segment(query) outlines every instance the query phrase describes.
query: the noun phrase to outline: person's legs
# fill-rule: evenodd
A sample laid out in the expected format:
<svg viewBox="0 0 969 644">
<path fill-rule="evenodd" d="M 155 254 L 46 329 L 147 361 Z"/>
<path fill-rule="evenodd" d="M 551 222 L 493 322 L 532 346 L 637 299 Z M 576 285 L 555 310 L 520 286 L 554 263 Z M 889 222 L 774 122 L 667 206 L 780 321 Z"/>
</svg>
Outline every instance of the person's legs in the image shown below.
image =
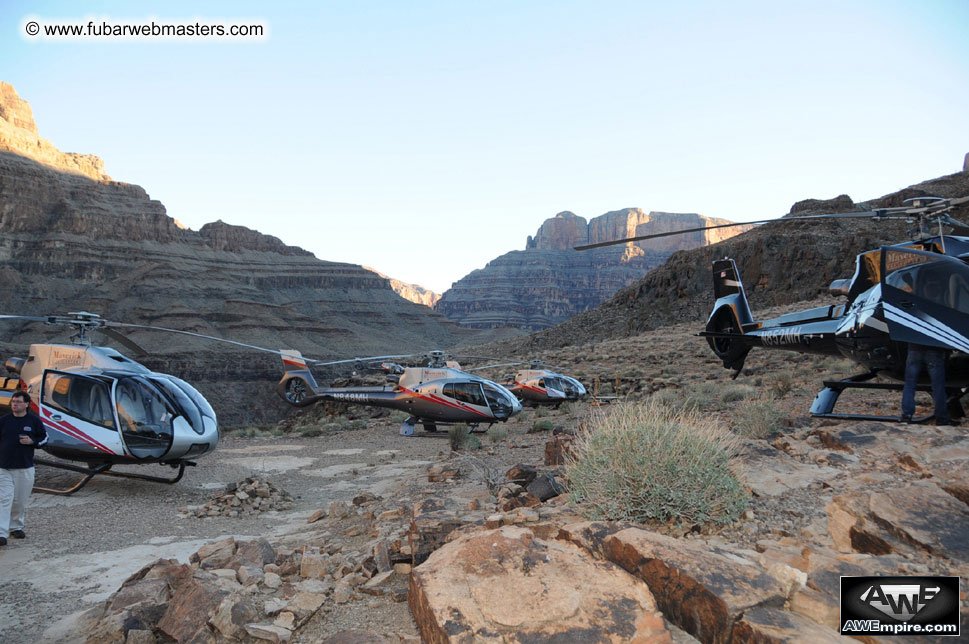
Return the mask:
<svg viewBox="0 0 969 644">
<path fill-rule="evenodd" d="M 949 422 L 949 417 L 945 387 L 945 354 L 942 350 L 934 349 L 930 349 L 925 352 L 925 360 L 927 369 L 931 380 L 933 401 L 935 410 L 935 418 L 937 423 L 945 424 Z"/>
<path fill-rule="evenodd" d="M 914 345 L 909 345 L 905 371 L 905 379 L 902 397 L 902 414 L 903 418 L 910 418 L 914 415 L 915 409 L 915 395 L 918 378 L 921 368 L 923 357 L 922 349 Z"/>
<path fill-rule="evenodd" d="M 10 470 L 0 468 L 0 538 L 6 539 L 9 535 L 11 512 L 14 494 L 14 480 Z"/>
<path fill-rule="evenodd" d="M 32 490 L 35 474 L 35 468 L 31 467 L 22 469 L 8 470 L 13 473 L 14 483 L 14 492 L 12 506 L 10 514 L 9 531 L 23 530 L 25 523 L 27 508 Z"/>
</svg>

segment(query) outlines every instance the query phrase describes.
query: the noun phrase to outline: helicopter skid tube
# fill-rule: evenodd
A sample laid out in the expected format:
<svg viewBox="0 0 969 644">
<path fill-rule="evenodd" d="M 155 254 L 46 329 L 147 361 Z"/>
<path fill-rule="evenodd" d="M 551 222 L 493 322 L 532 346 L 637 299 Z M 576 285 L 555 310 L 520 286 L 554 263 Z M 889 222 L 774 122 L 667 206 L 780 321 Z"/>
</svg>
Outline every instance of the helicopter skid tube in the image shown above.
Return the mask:
<svg viewBox="0 0 969 644">
<path fill-rule="evenodd" d="M 122 472 L 109 471 L 113 463 L 103 463 L 91 468 L 53 461 L 41 458 L 35 457 L 35 463 L 57 468 L 81 473 L 85 475 L 79 482 L 69 488 L 57 489 L 34 486 L 33 491 L 50 494 L 66 496 L 80 490 L 98 474 L 103 474 L 117 477 L 137 479 L 168 484 L 174 484 L 181 480 L 184 474 L 185 467 L 189 465 L 194 466 L 195 462 L 187 461 L 178 462 L 178 472 L 174 477 L 168 478 Z M 170 465 L 175 468 L 175 463 Z"/>
<path fill-rule="evenodd" d="M 834 407 L 841 393 L 846 389 L 867 389 L 901 391 L 905 385 L 898 383 L 874 383 L 866 381 L 873 378 L 878 374 L 870 372 L 838 381 L 824 381 L 825 388 L 817 394 L 810 410 L 811 415 L 815 417 L 848 420 L 861 420 L 903 422 L 901 417 L 870 414 L 842 414 L 834 413 Z M 919 418 L 915 418 L 910 422 L 921 423 L 931 420 L 934 416 L 930 415 Z M 930 391 L 931 387 L 927 385 L 917 385 L 917 391 Z"/>
</svg>

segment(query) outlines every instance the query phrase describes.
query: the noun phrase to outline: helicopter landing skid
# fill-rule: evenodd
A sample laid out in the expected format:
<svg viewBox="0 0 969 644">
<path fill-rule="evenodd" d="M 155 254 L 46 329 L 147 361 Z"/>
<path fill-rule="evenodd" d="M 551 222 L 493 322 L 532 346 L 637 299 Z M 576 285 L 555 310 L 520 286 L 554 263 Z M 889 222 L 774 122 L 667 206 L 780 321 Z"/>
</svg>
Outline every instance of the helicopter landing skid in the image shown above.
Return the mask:
<svg viewBox="0 0 969 644">
<path fill-rule="evenodd" d="M 876 376 L 876 372 L 869 372 L 837 381 L 823 381 L 825 388 L 818 393 L 811 407 L 810 412 L 813 417 L 847 420 L 869 420 L 873 421 L 906 422 L 899 416 L 890 416 L 871 414 L 842 414 L 834 413 L 834 407 L 844 389 L 864 389 L 902 391 L 905 385 L 898 383 L 878 383 L 866 382 Z M 933 419 L 935 415 L 929 415 L 924 417 L 914 418 L 908 422 L 915 424 L 924 423 Z M 931 387 L 927 385 L 917 385 L 916 390 L 921 391 L 931 391 Z"/>
<path fill-rule="evenodd" d="M 66 470 L 77 472 L 85 475 L 79 482 L 68 488 L 58 489 L 35 486 L 32 491 L 50 494 L 65 496 L 72 494 L 81 489 L 97 475 L 102 474 L 118 477 L 136 479 L 168 484 L 175 484 L 183 477 L 186 466 L 194 466 L 195 462 L 187 461 L 181 461 L 177 463 L 178 472 L 174 477 L 168 478 L 122 472 L 109 471 L 113 463 L 104 463 L 91 467 L 83 467 L 35 457 L 35 463 Z M 174 468 L 177 464 L 171 463 L 170 466 Z"/>
</svg>

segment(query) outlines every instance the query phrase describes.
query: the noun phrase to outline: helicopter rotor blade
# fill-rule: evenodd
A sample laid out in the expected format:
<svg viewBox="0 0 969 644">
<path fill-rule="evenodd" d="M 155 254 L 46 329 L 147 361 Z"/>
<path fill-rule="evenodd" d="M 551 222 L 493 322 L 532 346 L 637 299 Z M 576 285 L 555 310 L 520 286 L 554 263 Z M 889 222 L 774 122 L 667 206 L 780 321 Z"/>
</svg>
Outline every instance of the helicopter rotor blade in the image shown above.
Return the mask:
<svg viewBox="0 0 969 644">
<path fill-rule="evenodd" d="M 580 251 L 632 242 L 640 241 L 716 229 L 748 225 L 757 225 L 766 223 L 821 219 L 858 218 L 891 219 L 905 219 L 901 216 L 895 217 L 888 213 L 901 213 L 913 210 L 909 208 L 897 208 L 895 209 L 881 209 L 873 211 L 863 211 L 786 217 L 716 225 L 650 234 L 617 240 L 602 242 L 574 247 L 574 250 Z"/>
<path fill-rule="evenodd" d="M 511 362 L 507 363 L 490 364 L 474 368 L 464 369 L 464 371 L 469 372 L 488 369 L 522 365 L 525 364 L 531 364 L 526 362 Z"/>
<path fill-rule="evenodd" d="M 21 320 L 35 322 L 41 322 L 49 324 L 55 324 L 56 320 L 55 316 L 47 316 L 45 317 L 39 316 L 9 315 L 0 315 L 0 319 Z"/>
<path fill-rule="evenodd" d="M 99 326 L 99 330 L 104 331 L 106 327 L 116 327 L 141 329 L 174 333 L 209 340 L 220 342 L 258 351 L 284 356 L 288 355 L 279 350 L 275 350 L 209 335 L 186 331 L 150 325 L 144 325 L 103 320 Z M 303 357 L 304 362 L 314 364 L 327 364 L 315 359 Z"/>
<path fill-rule="evenodd" d="M 99 327 L 98 331 L 110 338 L 118 342 L 132 351 L 137 355 L 142 356 L 148 355 L 148 352 L 134 341 L 117 331 L 107 327 Z"/>
</svg>

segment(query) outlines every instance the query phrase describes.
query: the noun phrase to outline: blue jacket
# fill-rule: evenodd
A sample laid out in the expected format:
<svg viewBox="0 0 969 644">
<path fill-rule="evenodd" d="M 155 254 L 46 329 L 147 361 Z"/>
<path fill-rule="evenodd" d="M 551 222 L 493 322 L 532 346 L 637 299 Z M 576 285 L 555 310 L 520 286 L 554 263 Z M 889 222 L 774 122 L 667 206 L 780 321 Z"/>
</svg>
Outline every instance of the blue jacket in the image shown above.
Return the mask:
<svg viewBox="0 0 969 644">
<path fill-rule="evenodd" d="M 48 439 L 46 431 L 40 418 L 31 412 L 27 412 L 26 416 L 20 417 L 9 414 L 0 417 L 0 469 L 22 469 L 34 467 L 34 449 L 46 444 Z M 35 445 L 22 445 L 19 441 L 21 434 L 30 435 Z"/>
</svg>

